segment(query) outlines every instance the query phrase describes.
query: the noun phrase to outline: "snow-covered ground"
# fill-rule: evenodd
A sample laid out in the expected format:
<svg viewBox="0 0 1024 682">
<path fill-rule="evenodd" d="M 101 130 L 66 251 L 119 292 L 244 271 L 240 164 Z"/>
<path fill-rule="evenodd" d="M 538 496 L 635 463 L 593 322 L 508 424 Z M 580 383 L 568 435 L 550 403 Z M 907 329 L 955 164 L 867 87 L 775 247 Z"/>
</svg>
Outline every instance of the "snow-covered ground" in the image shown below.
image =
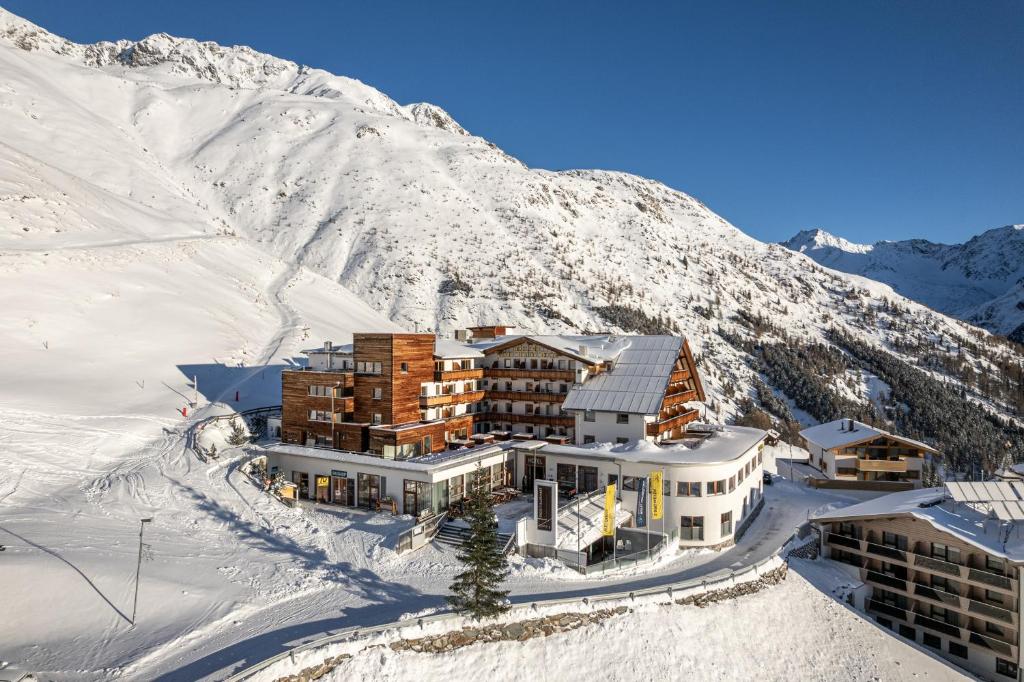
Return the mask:
<svg viewBox="0 0 1024 682">
<path fill-rule="evenodd" d="M 965 674 L 921 648 L 907 644 L 839 602 L 832 592 L 841 592 L 847 575 L 830 569 L 827 563 L 793 560 L 787 580 L 759 593 L 701 608 L 657 603 L 630 604 L 634 611 L 575 631 L 525 641 L 477 644 L 445 653 L 396 652 L 371 640 L 350 649 L 360 652 L 322 679 L 338 681 L 360 679 L 387 681 L 449 679 L 595 680 L 680 679 L 717 680 L 814 680 L 822 682 L 923 680 L 946 681 L 969 679 Z M 306 656 L 294 669 L 317 662 L 317 656 Z"/>
</svg>

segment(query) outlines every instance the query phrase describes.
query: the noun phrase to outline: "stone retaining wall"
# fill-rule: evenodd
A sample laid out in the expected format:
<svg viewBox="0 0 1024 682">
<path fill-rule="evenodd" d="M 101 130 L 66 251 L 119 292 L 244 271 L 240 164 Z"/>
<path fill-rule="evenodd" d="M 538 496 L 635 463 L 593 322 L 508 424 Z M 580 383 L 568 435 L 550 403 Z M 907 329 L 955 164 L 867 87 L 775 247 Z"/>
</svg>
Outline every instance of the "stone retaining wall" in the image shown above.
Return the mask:
<svg viewBox="0 0 1024 682">
<path fill-rule="evenodd" d="M 466 626 L 461 629 L 437 635 L 411 639 L 402 639 L 388 644 L 391 650 L 398 652 L 437 653 L 447 652 L 480 643 L 506 641 L 522 641 L 574 630 L 631 612 L 631 608 L 625 605 L 586 612 L 568 612 L 518 622 L 476 626 Z M 785 562 L 776 568 L 768 571 L 755 580 L 723 588 L 706 591 L 673 600 L 675 604 L 701 607 L 758 592 L 785 580 L 788 568 Z M 341 654 L 326 659 L 320 664 L 306 668 L 294 675 L 278 678 L 275 682 L 308 682 L 322 678 L 348 659 L 352 658 L 352 654 Z M 370 646 L 361 651 L 376 647 Z"/>
</svg>

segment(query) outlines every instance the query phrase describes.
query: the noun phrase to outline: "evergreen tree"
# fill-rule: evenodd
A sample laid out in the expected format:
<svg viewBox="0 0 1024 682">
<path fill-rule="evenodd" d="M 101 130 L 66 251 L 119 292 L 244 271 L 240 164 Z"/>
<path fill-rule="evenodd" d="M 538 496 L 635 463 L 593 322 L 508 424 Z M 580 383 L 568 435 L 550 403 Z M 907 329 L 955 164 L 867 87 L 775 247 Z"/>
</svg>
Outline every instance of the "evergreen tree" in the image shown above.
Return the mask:
<svg viewBox="0 0 1024 682">
<path fill-rule="evenodd" d="M 208 451 L 208 457 L 211 458 L 216 458 L 218 453 L 217 452 L 217 448 L 215 443 L 212 443 Z"/>
<path fill-rule="evenodd" d="M 458 552 L 458 558 L 467 569 L 456 576 L 450 587 L 452 594 L 446 598 L 455 611 L 469 614 L 476 618 L 490 617 L 506 611 L 509 607 L 506 601 L 508 590 L 499 589 L 509 571 L 506 558 L 498 546 L 497 530 L 494 525 L 493 505 L 489 493 L 490 486 L 489 471 L 477 464 L 468 501 L 466 519 L 470 526 L 470 537 Z"/>
<path fill-rule="evenodd" d="M 233 419 L 231 421 L 231 433 L 228 439 L 229 444 L 233 446 L 239 446 L 247 444 L 249 442 L 249 438 L 243 426 L 236 420 Z"/>
</svg>

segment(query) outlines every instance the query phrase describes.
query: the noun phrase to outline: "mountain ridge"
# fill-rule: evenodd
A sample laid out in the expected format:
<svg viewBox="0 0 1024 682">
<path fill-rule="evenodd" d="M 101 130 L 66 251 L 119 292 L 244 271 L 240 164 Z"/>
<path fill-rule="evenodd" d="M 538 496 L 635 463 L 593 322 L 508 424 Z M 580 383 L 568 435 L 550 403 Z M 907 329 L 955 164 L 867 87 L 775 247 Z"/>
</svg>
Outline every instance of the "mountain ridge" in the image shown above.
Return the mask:
<svg viewBox="0 0 1024 682">
<path fill-rule="evenodd" d="M 1024 297 L 1019 292 L 1024 276 L 1024 225 L 1008 225 L 984 231 L 961 244 L 940 244 L 921 238 L 895 241 L 885 240 L 869 244 L 856 244 L 819 229 L 801 231 L 781 245 L 804 254 L 826 267 L 871 278 L 888 284 L 901 293 L 935 309 L 1020 341 L 1024 341 Z"/>
</svg>

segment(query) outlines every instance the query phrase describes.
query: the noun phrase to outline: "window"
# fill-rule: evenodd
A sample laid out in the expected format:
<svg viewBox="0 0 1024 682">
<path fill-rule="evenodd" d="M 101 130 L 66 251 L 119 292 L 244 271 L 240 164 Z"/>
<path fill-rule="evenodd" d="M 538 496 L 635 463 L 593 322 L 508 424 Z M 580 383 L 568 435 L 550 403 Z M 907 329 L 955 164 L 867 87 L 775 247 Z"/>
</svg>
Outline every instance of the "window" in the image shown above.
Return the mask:
<svg viewBox="0 0 1024 682">
<path fill-rule="evenodd" d="M 592 410 L 584 410 L 584 422 L 596 422 L 596 417 L 595 412 Z"/>
<path fill-rule="evenodd" d="M 380 413 L 373 413 L 372 418 L 372 422 L 374 425 L 378 425 L 382 423 L 382 414 Z"/>
<path fill-rule="evenodd" d="M 721 514 L 721 520 L 720 537 L 724 537 L 732 534 L 732 511 Z"/>
<path fill-rule="evenodd" d="M 617 437 L 616 439 L 616 443 L 619 444 L 627 444 L 629 441 L 629 439 L 625 437 Z"/>
<path fill-rule="evenodd" d="M 985 597 L 986 601 L 994 602 L 1001 604 L 1003 603 L 1003 597 L 1001 594 L 985 589 Z"/>
<path fill-rule="evenodd" d="M 996 658 L 996 673 L 1016 679 L 1018 675 L 1018 667 L 1016 663 L 999 658 Z"/>
<path fill-rule="evenodd" d="M 729 478 L 728 484 L 728 488 L 729 492 L 733 492 L 735 490 L 736 478 L 735 476 Z"/>
<path fill-rule="evenodd" d="M 715 495 L 724 494 L 726 489 L 726 480 L 721 480 L 719 481 L 711 481 L 707 482 L 706 487 L 707 495 Z"/>
<path fill-rule="evenodd" d="M 629 414 L 625 413 L 618 413 L 616 416 L 616 424 L 629 424 Z"/>
<path fill-rule="evenodd" d="M 623 476 L 622 490 L 631 491 L 636 491 L 638 486 L 637 481 L 639 480 L 635 477 L 631 476 Z"/>
<path fill-rule="evenodd" d="M 407 362 L 401 362 L 400 367 L 400 371 L 403 373 L 408 373 L 409 369 L 409 363 Z"/>
<path fill-rule="evenodd" d="M 583 443 L 586 444 L 591 444 L 595 443 L 595 437 L 592 435 L 584 435 L 583 439 Z"/>
<path fill-rule="evenodd" d="M 682 516 L 680 524 L 680 539 L 685 540 L 704 540 L 703 525 L 703 516 Z"/>
<path fill-rule="evenodd" d="M 697 497 L 701 496 L 701 486 L 700 482 L 677 482 L 677 496 L 690 496 Z"/>
<path fill-rule="evenodd" d="M 327 397 L 331 395 L 331 386 L 310 385 L 308 388 L 308 395 L 312 396 Z"/>
<path fill-rule="evenodd" d="M 986 555 L 985 562 L 985 566 L 986 570 L 995 573 L 1002 575 L 1004 571 L 1004 566 L 1002 560 Z"/>
<path fill-rule="evenodd" d="M 941 640 L 938 636 L 925 632 L 924 631 L 922 640 L 924 645 L 937 649 L 941 649 Z"/>
<path fill-rule="evenodd" d="M 930 608 L 930 617 L 934 620 L 940 621 L 955 626 L 959 626 L 959 618 L 957 613 L 944 608 L 932 605 Z"/>
<path fill-rule="evenodd" d="M 512 368 L 511 359 L 506 358 L 505 360 L 504 358 L 504 367 L 507 368 Z"/>
<path fill-rule="evenodd" d="M 382 363 L 377 362 L 360 361 L 356 363 L 356 369 L 357 373 L 370 374 L 382 374 Z"/>
<path fill-rule="evenodd" d="M 382 400 L 382 388 L 372 388 L 372 396 L 373 400 Z"/>
<path fill-rule="evenodd" d="M 999 636 L 1004 636 L 1004 632 L 1002 628 L 990 622 L 986 621 L 985 626 L 986 633 L 993 634 Z"/>
<path fill-rule="evenodd" d="M 666 479 L 663 479 L 663 496 L 667 497 L 672 495 L 672 482 Z"/>
<path fill-rule="evenodd" d="M 960 553 L 958 549 L 949 546 L 941 543 L 932 543 L 931 550 L 932 557 L 952 563 L 960 564 Z M 907 540 L 903 537 L 904 545 L 901 549 L 905 549 Z"/>
<path fill-rule="evenodd" d="M 889 532 L 883 532 L 883 545 L 905 551 L 907 548 L 907 540 L 906 536 L 896 534 Z"/>
<path fill-rule="evenodd" d="M 610 485 L 614 485 L 618 483 L 618 475 L 616 474 L 610 474 L 608 475 L 607 484 Z"/>
<path fill-rule="evenodd" d="M 899 624 L 899 634 L 904 637 L 912 641 L 916 641 L 916 633 L 915 629 L 903 624 Z"/>
<path fill-rule="evenodd" d="M 423 453 L 427 454 L 432 452 L 432 436 L 427 435 L 423 437 L 422 444 L 422 449 Z"/>
<path fill-rule="evenodd" d="M 566 360 L 564 359 L 559 359 L 558 362 L 558 369 L 562 370 L 566 369 Z"/>
<path fill-rule="evenodd" d="M 513 405 L 511 402 L 507 403 L 506 404 L 506 413 L 512 413 L 513 411 Z"/>
<path fill-rule="evenodd" d="M 950 641 L 948 644 L 948 650 L 950 654 L 964 659 L 968 659 L 968 651 L 967 646 Z"/>
<path fill-rule="evenodd" d="M 513 389 L 513 382 L 509 381 L 505 381 L 505 390 L 508 391 L 512 391 Z"/>
<path fill-rule="evenodd" d="M 932 575 L 930 582 L 933 588 L 949 594 L 958 595 L 958 593 L 956 585 L 950 582 L 950 580 L 944 577 Z"/>
<path fill-rule="evenodd" d="M 315 410 L 309 410 L 309 421 L 327 422 L 331 422 L 331 414 L 329 411 Z"/>
</svg>

